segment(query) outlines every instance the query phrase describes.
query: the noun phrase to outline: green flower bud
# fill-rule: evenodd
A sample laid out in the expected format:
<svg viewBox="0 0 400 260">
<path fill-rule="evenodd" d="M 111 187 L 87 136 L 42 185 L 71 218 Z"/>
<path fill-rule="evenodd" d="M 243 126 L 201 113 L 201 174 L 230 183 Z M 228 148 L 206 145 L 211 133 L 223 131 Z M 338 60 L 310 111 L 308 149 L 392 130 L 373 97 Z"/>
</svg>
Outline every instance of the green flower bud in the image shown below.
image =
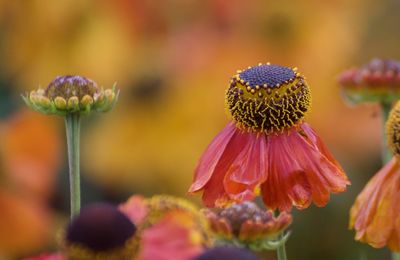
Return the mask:
<svg viewBox="0 0 400 260">
<path fill-rule="evenodd" d="M 98 87 L 94 81 L 81 76 L 58 76 L 48 86 L 46 89 L 38 89 L 22 96 L 23 99 L 28 106 L 34 110 L 46 114 L 55 114 L 63 116 L 69 113 L 75 113 L 88 114 L 93 110 L 99 112 L 105 112 L 111 110 L 117 101 L 118 91 L 116 93 L 115 84 L 112 89 L 108 89 L 104 90 Z"/>
</svg>

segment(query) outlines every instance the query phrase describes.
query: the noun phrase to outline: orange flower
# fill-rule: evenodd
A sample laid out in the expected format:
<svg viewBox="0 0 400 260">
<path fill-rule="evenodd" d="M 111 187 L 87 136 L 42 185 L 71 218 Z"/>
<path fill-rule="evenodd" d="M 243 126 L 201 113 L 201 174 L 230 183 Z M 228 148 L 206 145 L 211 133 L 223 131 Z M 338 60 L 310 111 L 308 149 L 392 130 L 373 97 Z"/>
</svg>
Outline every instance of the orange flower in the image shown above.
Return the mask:
<svg viewBox="0 0 400 260">
<path fill-rule="evenodd" d="M 400 251 L 400 217 L 398 213 L 400 210 L 400 163 L 398 158 L 394 158 L 386 165 L 371 179 L 363 190 L 358 196 L 355 203 L 352 207 L 350 213 L 350 228 L 356 230 L 356 234 L 355 239 L 369 244 L 374 247 L 379 248 L 383 247 L 387 245 L 392 251 Z"/>
<path fill-rule="evenodd" d="M 208 147 L 201 158 L 195 171 L 194 180 L 188 192 L 203 191 L 203 201 L 205 205 L 210 207 L 224 205 L 230 202 L 237 202 L 254 199 L 260 187 L 265 204 L 271 209 L 290 210 L 293 205 L 300 209 L 307 208 L 313 202 L 318 206 L 324 206 L 328 201 L 331 192 L 343 192 L 350 183 L 342 169 L 310 126 L 303 121 L 305 114 L 309 111 L 311 104 L 310 90 L 304 78 L 294 69 L 271 64 L 260 65 L 237 73 L 232 79 L 226 95 L 227 108 L 231 115 L 234 123 L 229 123 Z"/>
<path fill-rule="evenodd" d="M 397 103 L 390 113 L 389 118 L 386 124 L 386 133 L 389 146 L 395 156 L 371 179 L 363 190 L 358 196 L 350 212 L 350 222 L 349 227 L 356 230 L 356 234 L 355 239 L 367 243 L 372 246 L 378 248 L 387 246 L 393 251 L 400 251 L 400 214 L 399 216 L 400 209 L 400 142 L 400 102 Z"/>
<path fill-rule="evenodd" d="M 10 185 L 16 186 L 18 190 L 31 198 L 37 198 L 40 200 L 48 200 L 48 197 L 52 194 L 57 175 L 57 171 L 60 167 L 61 149 L 62 149 L 61 140 L 61 136 L 57 134 L 57 128 L 52 120 L 44 116 L 26 110 L 22 110 L 17 112 L 5 122 L 0 131 L 2 142 L 0 153 L 3 159 L 6 175 Z"/>
</svg>

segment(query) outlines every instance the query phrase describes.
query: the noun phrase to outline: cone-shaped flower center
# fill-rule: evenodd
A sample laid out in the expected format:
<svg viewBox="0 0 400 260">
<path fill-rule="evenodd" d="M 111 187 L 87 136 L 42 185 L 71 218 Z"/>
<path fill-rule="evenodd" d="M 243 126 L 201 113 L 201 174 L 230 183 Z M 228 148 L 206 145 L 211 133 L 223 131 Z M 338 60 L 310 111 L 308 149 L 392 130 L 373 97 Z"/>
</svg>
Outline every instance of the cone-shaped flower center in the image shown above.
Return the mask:
<svg viewBox="0 0 400 260">
<path fill-rule="evenodd" d="M 53 100 L 57 97 L 61 97 L 68 100 L 70 97 L 77 96 L 80 100 L 86 95 L 93 97 L 99 90 L 95 82 L 87 78 L 80 76 L 58 76 L 50 83 L 45 91 L 46 96 L 51 100 Z"/>
<path fill-rule="evenodd" d="M 400 156 L 400 101 L 398 101 L 391 111 L 389 115 L 389 117 L 386 123 L 386 130 L 387 142 L 391 150 L 394 155 Z"/>
<path fill-rule="evenodd" d="M 247 130 L 264 132 L 278 132 L 291 127 L 299 122 L 310 108 L 311 100 L 310 90 L 302 76 L 293 69 L 281 66 L 266 64 L 259 64 L 258 66 L 249 68 L 243 71 L 239 71 L 232 79 L 226 94 L 226 101 L 227 107 L 238 126 Z"/>
<path fill-rule="evenodd" d="M 247 201 L 239 204 L 236 204 L 230 207 L 223 209 L 218 215 L 225 218 L 230 222 L 233 232 L 236 236 L 239 234 L 242 224 L 248 220 L 260 223 L 266 223 L 273 218 L 268 211 L 264 211 L 259 208 L 256 204 L 252 202 Z"/>
<path fill-rule="evenodd" d="M 73 219 L 68 227 L 66 237 L 67 242 L 73 245 L 83 246 L 95 252 L 102 252 L 125 246 L 126 241 L 134 235 L 136 229 L 133 223 L 122 213 L 118 209 L 112 205 L 102 203 L 97 204 L 85 208 L 81 211 L 80 215 Z"/>
</svg>

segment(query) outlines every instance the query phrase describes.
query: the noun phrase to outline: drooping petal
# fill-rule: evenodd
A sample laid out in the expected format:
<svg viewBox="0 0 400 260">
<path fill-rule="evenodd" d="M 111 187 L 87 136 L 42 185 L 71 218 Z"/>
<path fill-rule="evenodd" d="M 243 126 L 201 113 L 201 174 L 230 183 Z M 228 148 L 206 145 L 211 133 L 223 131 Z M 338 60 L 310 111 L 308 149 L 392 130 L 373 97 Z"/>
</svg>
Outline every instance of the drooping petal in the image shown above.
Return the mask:
<svg viewBox="0 0 400 260">
<path fill-rule="evenodd" d="M 263 199 L 267 206 L 273 209 L 290 210 L 292 205 L 300 209 L 308 208 L 312 201 L 318 206 L 324 206 L 329 200 L 329 196 L 330 192 L 340 192 L 345 190 L 349 182 L 346 176 L 340 167 L 330 154 L 312 129 L 307 126 L 300 126 L 299 128 L 295 127 L 278 135 L 270 135 L 267 142 L 269 148 L 268 152 L 269 158 L 269 174 L 267 179 L 262 186 Z M 304 128 L 307 131 L 300 131 Z"/>
<path fill-rule="evenodd" d="M 307 139 L 311 145 L 315 145 L 316 148 L 332 163 L 336 165 L 336 167 L 337 167 L 343 171 L 341 166 L 333 156 L 325 145 L 321 139 L 311 127 L 308 123 L 304 123 L 300 125 L 301 129 L 303 130 L 307 137 Z"/>
<path fill-rule="evenodd" d="M 265 134 L 243 133 L 244 145 L 241 149 L 239 148 L 239 153 L 236 158 L 232 163 L 226 173 L 224 180 L 224 186 L 226 191 L 230 197 L 238 201 L 248 200 L 252 200 L 256 195 L 254 191 L 257 186 L 265 181 L 267 177 L 267 167 L 268 161 L 266 139 Z"/>
<path fill-rule="evenodd" d="M 292 154 L 288 139 L 291 134 L 284 134 L 275 136 L 271 136 L 268 138 L 269 170 L 269 174 L 267 180 L 261 185 L 264 203 L 271 209 L 279 208 L 281 211 L 290 210 L 293 204 L 300 208 L 308 207 L 311 202 L 310 199 L 311 189 L 303 170 L 296 159 L 294 154 Z"/>
<path fill-rule="evenodd" d="M 198 191 L 204 187 L 213 175 L 218 164 L 227 147 L 236 131 L 236 127 L 233 123 L 229 123 L 214 139 L 207 148 L 200 159 L 197 166 L 195 170 L 193 181 L 191 186 L 188 192 L 194 192 Z"/>
<path fill-rule="evenodd" d="M 357 198 L 355 203 L 352 207 L 350 213 L 350 222 L 349 227 L 356 229 L 356 239 L 367 243 L 374 247 L 380 248 L 386 245 L 393 251 L 400 251 L 400 218 L 398 213 L 400 209 L 400 165 L 397 158 L 393 158 L 390 162 L 381 169 L 369 182 Z"/>
<path fill-rule="evenodd" d="M 232 136 L 228 135 L 227 139 L 229 140 L 224 148 L 223 153 L 219 155 L 219 159 L 211 169 L 207 169 L 207 165 L 211 165 L 208 160 L 215 160 L 215 158 L 209 158 L 206 160 L 201 160 L 197 169 L 198 174 L 196 175 L 201 175 L 204 170 L 207 175 L 212 174 L 208 180 L 205 184 L 203 188 L 204 190 L 202 199 L 205 206 L 210 207 L 221 206 L 235 199 L 227 193 L 223 184 L 223 181 L 228 170 L 234 161 L 237 157 L 244 146 L 245 146 L 248 139 L 247 136 L 251 134 L 243 132 L 230 123 L 228 126 L 229 128 L 233 127 L 233 132 Z M 206 153 L 212 154 L 213 152 L 207 149 Z"/>
</svg>

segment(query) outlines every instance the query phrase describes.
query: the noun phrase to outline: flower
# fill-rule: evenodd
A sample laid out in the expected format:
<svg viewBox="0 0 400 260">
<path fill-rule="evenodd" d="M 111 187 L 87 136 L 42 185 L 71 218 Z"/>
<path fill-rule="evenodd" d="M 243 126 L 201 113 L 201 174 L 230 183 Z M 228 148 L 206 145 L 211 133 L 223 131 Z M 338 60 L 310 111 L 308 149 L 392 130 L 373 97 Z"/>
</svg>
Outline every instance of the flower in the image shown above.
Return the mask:
<svg viewBox="0 0 400 260">
<path fill-rule="evenodd" d="M 112 89 L 108 89 L 104 90 L 99 88 L 93 80 L 80 76 L 58 76 L 50 83 L 46 89 L 40 88 L 22 96 L 23 99 L 28 106 L 34 110 L 46 114 L 55 114 L 63 116 L 69 113 L 77 113 L 88 114 L 93 110 L 99 112 L 105 112 L 111 110 L 117 101 L 119 92 L 115 90 L 115 84 Z"/>
<path fill-rule="evenodd" d="M 221 206 L 234 202 L 253 199 L 257 194 L 260 187 L 264 202 L 270 209 L 290 210 L 293 205 L 300 209 L 307 208 L 313 202 L 318 206 L 324 206 L 328 202 L 330 193 L 343 192 L 350 183 L 342 169 L 310 126 L 304 122 L 304 116 L 309 111 L 311 104 L 311 97 L 310 90 L 303 76 L 297 72 L 296 68 L 290 68 L 266 63 L 240 71 L 233 77 L 226 93 L 226 104 L 233 120 L 213 140 L 199 160 L 189 192 L 203 191 L 203 202 L 207 207 Z"/>
<path fill-rule="evenodd" d="M 0 138 L 2 142 L 0 149 L 0 154 L 5 177 L 7 177 L 7 185 L 15 187 L 20 194 L 24 194 L 29 198 L 38 199 L 46 205 L 54 190 L 57 176 L 60 169 L 61 163 L 61 151 L 62 147 L 61 138 L 58 133 L 58 129 L 51 118 L 33 112 L 25 109 L 16 112 L 6 121 L 1 122 L 0 129 Z"/>
<path fill-rule="evenodd" d="M 351 103 L 355 104 L 363 102 L 379 102 L 392 103 L 400 98 L 400 62 L 395 60 L 391 60 L 373 59 L 367 64 L 359 68 L 351 68 L 341 73 L 338 78 L 338 82 L 342 86 L 342 90 L 345 98 Z"/>
<path fill-rule="evenodd" d="M 206 209 L 204 212 L 209 220 L 212 229 L 222 241 L 224 243 L 233 244 L 237 244 L 243 247 L 247 247 L 255 250 L 268 249 L 276 249 L 275 244 L 280 245 L 276 241 L 279 234 L 280 234 L 289 226 L 292 221 L 292 216 L 286 212 L 282 212 L 276 217 L 273 216 L 273 212 L 270 210 L 262 210 L 253 202 L 246 201 L 217 211 L 216 213 Z"/>
<path fill-rule="evenodd" d="M 218 260 L 222 259 L 237 260 L 255 260 L 260 259 L 250 251 L 245 249 L 233 247 L 216 247 L 206 251 L 200 255 L 195 258 L 195 260 Z"/>
<path fill-rule="evenodd" d="M 355 229 L 356 233 L 355 239 L 367 243 L 372 246 L 378 248 L 387 246 L 393 251 L 400 252 L 400 217 L 398 213 L 400 210 L 400 149 L 400 102 L 397 102 L 391 111 L 386 126 L 386 131 L 387 141 L 391 150 L 394 155 L 392 159 L 370 180 L 362 191 L 358 196 L 350 212 L 350 218 L 349 229 Z"/>
<path fill-rule="evenodd" d="M 135 249 L 135 236 L 136 228 L 126 215 L 120 212 L 116 206 L 104 203 L 97 203 L 83 208 L 80 214 L 71 221 L 66 231 L 62 242 L 62 246 L 69 259 L 132 259 Z"/>
<path fill-rule="evenodd" d="M 158 259 L 162 260 L 187 259 L 191 259 L 203 251 L 203 249 L 211 244 L 207 220 L 203 214 L 191 203 L 183 199 L 165 195 L 157 195 L 147 199 L 137 196 L 133 196 L 124 203 L 119 206 L 120 210 L 124 213 L 136 224 L 138 229 L 136 235 L 138 243 L 138 249 L 136 254 L 140 260 L 147 260 Z"/>
</svg>

